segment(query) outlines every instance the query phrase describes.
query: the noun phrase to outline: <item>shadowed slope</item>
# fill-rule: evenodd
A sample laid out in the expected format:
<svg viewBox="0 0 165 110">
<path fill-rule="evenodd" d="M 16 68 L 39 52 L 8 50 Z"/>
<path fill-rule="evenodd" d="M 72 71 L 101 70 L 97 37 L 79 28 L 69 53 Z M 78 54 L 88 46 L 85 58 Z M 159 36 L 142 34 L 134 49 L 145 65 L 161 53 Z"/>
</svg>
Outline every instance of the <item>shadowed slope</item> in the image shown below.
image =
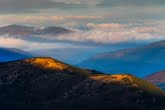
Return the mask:
<svg viewBox="0 0 165 110">
<path fill-rule="evenodd" d="M 165 90 L 165 71 L 159 71 L 161 72 L 157 72 L 152 74 L 145 77 L 145 79 L 154 84 L 155 84 L 161 88 Z"/>
<path fill-rule="evenodd" d="M 32 57 L 32 55 L 30 53 L 23 51 L 19 49 L 13 48 L 0 48 L 0 62 L 4 62 L 18 60 Z"/>
<path fill-rule="evenodd" d="M 20 110 L 50 110 L 54 109 L 59 110 L 95 110 L 109 109 L 114 110 L 125 110 L 135 108 L 133 109 L 140 110 L 149 109 L 156 110 L 160 110 L 165 107 L 165 93 L 161 90 L 155 86 L 143 80 L 137 78 L 131 75 L 113 75 L 95 74 L 90 71 L 77 68 L 63 63 L 58 61 L 51 58 L 33 58 L 19 61 L 4 63 L 0 63 L 0 109 L 5 110 L 13 109 Z"/>
<path fill-rule="evenodd" d="M 79 64 L 80 67 L 95 69 L 102 72 L 107 73 L 131 73 L 139 77 L 143 77 L 153 72 L 163 70 L 164 68 L 165 62 L 161 61 L 164 59 L 165 53 L 165 40 L 164 40 L 157 42 L 147 45 L 140 47 L 127 49 L 111 52 L 99 54 L 94 56 Z"/>
<path fill-rule="evenodd" d="M 157 72 L 147 76 L 145 79 L 153 83 L 161 83 L 165 82 L 165 71 L 159 71 L 161 72 Z"/>
</svg>

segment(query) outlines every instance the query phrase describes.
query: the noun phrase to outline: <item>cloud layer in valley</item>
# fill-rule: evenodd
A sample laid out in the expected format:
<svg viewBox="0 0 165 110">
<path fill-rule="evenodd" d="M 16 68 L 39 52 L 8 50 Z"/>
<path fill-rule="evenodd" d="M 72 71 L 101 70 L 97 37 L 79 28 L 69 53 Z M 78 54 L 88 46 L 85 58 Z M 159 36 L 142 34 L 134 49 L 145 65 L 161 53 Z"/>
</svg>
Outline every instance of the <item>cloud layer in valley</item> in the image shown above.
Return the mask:
<svg viewBox="0 0 165 110">
<path fill-rule="evenodd" d="M 44 46 L 49 48 L 72 45 L 70 42 L 86 43 L 91 42 L 91 44 L 95 43 L 102 44 L 114 44 L 125 43 L 125 45 L 130 42 L 149 42 L 156 41 L 164 39 L 165 34 L 164 29 L 165 31 L 165 1 L 163 0 L 117 0 L 0 0 L 0 25 L 15 24 L 24 25 L 28 25 L 36 27 L 58 26 L 66 28 L 75 30 L 76 32 L 66 36 L 62 35 L 53 37 L 54 40 L 59 40 L 67 44 L 57 44 L 36 42 L 32 42 L 24 40 L 0 37 L 1 44 L 0 46 L 13 46 L 18 45 L 18 47 L 30 48 L 29 44 L 38 47 Z M 53 39 L 49 35 L 48 38 Z"/>
<path fill-rule="evenodd" d="M 116 45 L 120 44 L 127 45 L 130 43 L 148 43 L 161 40 L 165 40 L 164 23 L 164 21 L 156 21 L 158 22 L 147 23 L 139 26 L 139 24 L 132 24 L 112 23 L 105 23 L 101 24 L 91 23 L 87 23 L 87 27 L 90 29 L 86 31 L 82 30 L 76 30 L 73 32 L 69 34 L 59 35 L 54 36 L 46 35 L 42 35 L 34 36 L 35 38 L 40 39 L 44 39 L 48 42 L 40 42 L 40 40 L 34 40 L 29 41 L 28 39 L 21 40 L 23 39 L 21 37 L 17 37 L 5 35 L 6 36 L 0 36 L 0 47 L 11 47 L 20 48 L 28 50 L 32 50 L 49 49 L 70 47 L 71 48 L 82 48 L 86 47 L 86 43 L 91 45 L 96 46 L 95 44 L 104 45 Z"/>
<path fill-rule="evenodd" d="M 78 48 L 78 47 L 71 44 L 61 43 L 55 43 L 43 42 L 39 42 L 35 41 L 35 42 L 24 40 L 23 40 L 16 38 L 12 38 L 8 36 L 9 37 L 5 36 L 0 36 L 0 47 L 9 48 L 17 48 L 29 51 L 34 50 L 43 50 L 50 49 L 54 49 L 58 48 L 58 49 L 67 47 L 70 48 Z"/>
<path fill-rule="evenodd" d="M 102 23 L 104 24 L 88 23 L 86 27 L 91 28 L 87 31 L 78 31 L 74 33 L 72 33 L 66 36 L 63 35 L 59 36 L 58 36 L 54 39 L 61 40 L 65 40 L 79 42 L 91 42 L 105 44 L 112 44 L 136 42 L 151 42 L 155 41 L 164 40 L 165 38 L 165 34 L 164 29 L 165 29 L 164 25 L 164 21 L 155 22 L 150 23 L 150 22 L 139 26 L 139 24 L 129 24 L 111 23 Z"/>
</svg>

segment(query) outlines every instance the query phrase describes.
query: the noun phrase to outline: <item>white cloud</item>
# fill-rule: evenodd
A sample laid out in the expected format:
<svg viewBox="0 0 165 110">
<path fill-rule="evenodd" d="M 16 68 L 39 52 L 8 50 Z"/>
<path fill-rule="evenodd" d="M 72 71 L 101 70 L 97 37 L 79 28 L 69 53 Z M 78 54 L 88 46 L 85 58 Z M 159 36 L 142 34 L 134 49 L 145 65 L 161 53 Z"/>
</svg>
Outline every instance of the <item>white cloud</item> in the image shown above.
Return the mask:
<svg viewBox="0 0 165 110">
<path fill-rule="evenodd" d="M 59 2 L 63 2 L 67 4 L 79 4 L 92 5 L 100 4 L 102 1 L 103 0 L 53 0 L 51 1 Z"/>
<path fill-rule="evenodd" d="M 139 26 L 140 25 L 134 24 L 119 24 L 115 23 L 101 24 L 88 23 L 87 25 L 91 27 L 91 30 L 87 31 L 83 31 L 77 30 L 76 32 L 65 35 L 59 35 L 55 37 L 53 36 L 36 36 L 36 37 L 54 41 L 54 42 L 43 43 L 39 42 L 32 42 L 24 40 L 18 39 L 16 39 L 10 36 L 0 36 L 0 46 L 7 47 L 11 47 L 20 48 L 28 50 L 37 49 L 51 49 L 55 48 L 72 47 L 76 47 L 78 48 L 79 47 L 68 42 L 67 44 L 66 42 L 68 41 L 82 43 L 86 44 L 84 43 L 90 42 L 104 44 L 113 44 L 124 43 L 127 45 L 128 42 L 132 43 L 137 42 L 145 41 L 146 42 L 152 42 L 160 40 L 165 40 L 165 33 L 164 29 L 165 29 L 164 25 L 165 21 L 161 21 L 153 22 L 149 21 L 149 22 Z M 69 22 L 71 23 L 65 25 L 71 26 L 78 25 L 74 22 Z M 64 42 L 64 43 L 54 43 L 58 41 L 57 40 Z"/>
<path fill-rule="evenodd" d="M 140 33 L 158 33 L 159 31 L 159 29 L 154 27 L 142 27 L 140 28 L 135 28 L 135 32 L 136 31 Z"/>
<path fill-rule="evenodd" d="M 112 25 L 110 24 L 104 24 L 102 25 L 96 25 L 93 30 L 87 31 L 81 31 L 74 33 L 72 33 L 66 36 L 62 35 L 55 38 L 56 39 L 61 40 L 65 40 L 79 42 L 91 42 L 107 44 L 113 44 L 122 43 L 144 41 L 149 42 L 153 41 L 164 40 L 165 38 L 165 34 L 163 30 L 161 32 L 158 27 L 136 27 L 128 26 L 117 24 Z"/>
<path fill-rule="evenodd" d="M 97 24 L 93 23 L 89 23 L 88 22 L 87 27 L 96 29 L 100 28 L 98 29 L 119 29 L 127 27 L 126 25 L 122 24 L 115 23 L 111 23 Z"/>
<path fill-rule="evenodd" d="M 71 16 L 73 15 L 65 16 L 58 16 L 44 15 L 46 16 L 38 15 L 31 15 L 33 16 L 27 15 L 18 15 L 20 16 L 16 15 L 0 15 L 0 25 L 9 24 L 24 24 L 39 25 L 48 25 L 52 24 L 50 25 L 64 24 L 70 22 L 72 22 L 84 20 L 88 20 L 103 19 L 103 17 L 101 16 Z"/>
<path fill-rule="evenodd" d="M 9 48 L 14 47 L 12 48 L 24 47 L 24 46 L 26 42 L 22 40 L 13 38 L 9 38 L 5 36 L 0 36 L 0 47 L 4 47 Z"/>
<path fill-rule="evenodd" d="M 42 42 L 34 42 L 23 40 L 17 38 L 13 38 L 9 36 L 0 36 L 0 47 L 9 48 L 17 48 L 25 50 L 40 50 L 51 49 L 60 48 L 69 47 L 67 48 L 71 47 L 69 48 L 73 47 L 72 48 L 76 46 L 70 44 L 64 43 L 54 43 L 44 42 L 46 43 Z"/>
</svg>

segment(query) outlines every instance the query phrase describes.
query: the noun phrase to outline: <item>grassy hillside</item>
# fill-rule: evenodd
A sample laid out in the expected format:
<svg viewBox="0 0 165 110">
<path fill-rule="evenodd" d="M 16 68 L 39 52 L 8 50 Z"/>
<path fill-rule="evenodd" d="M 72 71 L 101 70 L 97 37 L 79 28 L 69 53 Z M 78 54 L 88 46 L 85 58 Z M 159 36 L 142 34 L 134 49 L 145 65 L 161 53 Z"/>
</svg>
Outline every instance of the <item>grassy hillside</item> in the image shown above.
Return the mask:
<svg viewBox="0 0 165 110">
<path fill-rule="evenodd" d="M 19 61 L 4 63 L 0 63 L 0 109 L 5 110 L 13 109 L 20 110 L 50 110 L 54 109 L 59 110 L 105 110 L 126 110 L 130 109 L 141 110 L 147 109 L 148 110 L 160 110 L 165 108 L 165 94 L 162 90 L 155 86 L 145 81 L 135 77 L 131 75 L 123 74 L 109 75 L 99 74 L 99 72 L 95 73 L 95 71 L 86 70 L 75 67 L 50 58 L 33 58 Z"/>
</svg>

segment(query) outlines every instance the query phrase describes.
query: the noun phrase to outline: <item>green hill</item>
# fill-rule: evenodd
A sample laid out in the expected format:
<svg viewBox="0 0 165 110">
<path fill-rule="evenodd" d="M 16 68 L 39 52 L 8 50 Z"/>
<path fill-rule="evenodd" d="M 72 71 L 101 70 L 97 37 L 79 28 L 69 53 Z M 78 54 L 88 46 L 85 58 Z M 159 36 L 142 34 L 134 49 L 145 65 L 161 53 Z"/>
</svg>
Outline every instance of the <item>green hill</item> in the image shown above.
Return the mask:
<svg viewBox="0 0 165 110">
<path fill-rule="evenodd" d="M 162 90 L 146 81 L 127 74 L 105 75 L 100 73 L 88 70 L 81 69 L 61 62 L 50 58 L 33 58 L 19 61 L 4 63 L 0 63 L 0 109 L 3 110 L 51 110 L 53 109 L 58 110 L 126 110 L 130 109 L 141 110 L 160 110 L 165 109 L 165 94 Z"/>
</svg>

